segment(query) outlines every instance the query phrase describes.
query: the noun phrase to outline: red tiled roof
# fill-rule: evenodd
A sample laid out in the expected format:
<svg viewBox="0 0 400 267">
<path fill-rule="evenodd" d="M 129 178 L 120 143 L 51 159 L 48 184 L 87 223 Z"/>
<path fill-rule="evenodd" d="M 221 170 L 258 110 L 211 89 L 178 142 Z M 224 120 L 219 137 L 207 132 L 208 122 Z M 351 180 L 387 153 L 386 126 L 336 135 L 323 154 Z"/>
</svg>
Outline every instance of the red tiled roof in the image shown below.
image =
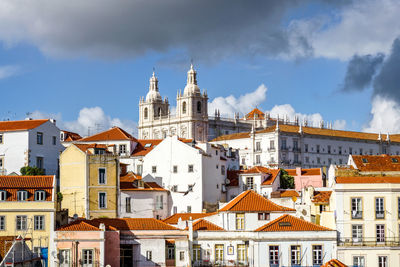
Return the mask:
<svg viewBox="0 0 400 267">
<path fill-rule="evenodd" d="M 74 145 L 82 151 L 89 154 L 93 154 L 89 151 L 88 150 L 92 148 L 98 148 L 103 149 L 107 152 L 105 153 L 111 153 L 107 151 L 107 145 L 101 144 L 97 144 L 93 143 L 95 144 L 72 144 Z"/>
<path fill-rule="evenodd" d="M 352 157 L 356 166 L 358 170 L 367 172 L 368 171 L 375 171 L 379 172 L 390 171 L 400 171 L 400 156 L 394 155 L 389 155 L 384 154 L 380 155 L 352 155 Z"/>
<path fill-rule="evenodd" d="M 24 189 L 29 188 L 38 189 L 49 188 L 53 188 L 53 180 L 54 176 L 49 175 L 47 176 L 0 176 L 0 189 L 3 188 L 7 188 Z"/>
<path fill-rule="evenodd" d="M 329 200 L 332 193 L 332 191 L 316 191 L 315 190 L 314 195 L 312 199 L 312 202 L 317 203 L 329 203 Z"/>
<path fill-rule="evenodd" d="M 170 224 L 177 224 L 179 219 L 180 217 L 182 221 L 186 221 L 191 219 L 194 220 L 201 218 L 202 218 L 209 216 L 214 215 L 217 213 L 177 213 L 163 220 L 163 222 Z"/>
<path fill-rule="evenodd" d="M 160 143 L 164 140 L 160 139 L 141 139 L 136 141 L 138 141 L 138 142 L 136 147 L 132 153 L 131 156 L 144 156 L 148 153 Z"/>
<path fill-rule="evenodd" d="M 320 168 L 315 168 L 303 169 L 302 167 L 301 171 L 301 175 L 304 176 L 318 176 L 322 174 Z M 297 176 L 297 174 L 296 169 L 285 169 L 290 176 Z"/>
<path fill-rule="evenodd" d="M 98 218 L 100 219 L 86 220 L 78 220 L 67 225 L 60 227 L 57 231 L 98 231 L 101 223 L 105 224 L 106 230 L 180 230 L 162 221 L 151 218 Z"/>
<path fill-rule="evenodd" d="M 353 176 L 351 177 L 336 177 L 336 183 L 341 184 L 365 184 L 384 183 L 400 183 L 400 176 L 375 176 L 377 177 L 369 176 Z"/>
<path fill-rule="evenodd" d="M 251 168 L 246 170 L 242 170 L 241 173 L 244 174 L 266 174 L 267 176 L 262 183 L 262 185 L 272 185 L 275 180 L 280 172 L 280 169 L 270 169 L 265 167 L 259 166 L 255 166 Z"/>
<path fill-rule="evenodd" d="M 78 140 L 82 138 L 78 133 L 71 132 L 64 130 L 61 131 L 64 133 L 64 142 L 70 142 Z"/>
<path fill-rule="evenodd" d="M 247 190 L 236 197 L 227 204 L 221 209 L 218 211 L 223 211 L 246 212 L 255 212 L 284 211 L 296 211 L 293 209 L 278 205 L 264 197 L 255 192 L 251 190 Z"/>
<path fill-rule="evenodd" d="M 120 185 L 120 189 L 126 191 L 169 191 L 160 186 L 155 182 L 144 182 L 143 185 L 144 185 L 143 188 L 136 187 L 138 186 L 133 183 L 127 182 L 121 182 Z"/>
<path fill-rule="evenodd" d="M 333 259 L 329 261 L 322 265 L 321 267 L 348 267 L 348 266 L 336 259 Z"/>
<path fill-rule="evenodd" d="M 28 130 L 33 129 L 43 124 L 49 120 L 47 119 L 43 119 L 41 120 L 31 120 L 11 121 L 0 121 L 0 132 L 15 131 Z"/>
<path fill-rule="evenodd" d="M 285 191 L 280 191 L 280 197 L 299 197 L 299 193 L 297 191 L 293 190 L 283 190 Z"/>
<path fill-rule="evenodd" d="M 264 113 L 260 110 L 257 108 L 255 108 L 247 114 L 246 113 L 245 117 L 247 120 L 250 119 L 264 119 L 265 117 L 264 118 Z"/>
<path fill-rule="evenodd" d="M 137 142 L 137 139 L 122 129 L 118 127 L 113 127 L 107 130 L 88 137 L 83 138 L 77 141 L 83 142 L 91 141 L 103 141 L 124 140 L 131 140 Z"/>
<path fill-rule="evenodd" d="M 136 174 L 132 172 L 128 172 L 127 174 L 120 176 L 120 182 L 133 182 L 135 180 L 141 180 L 142 178 L 141 176 Z"/>
<path fill-rule="evenodd" d="M 193 223 L 193 231 L 225 231 L 224 229 L 206 220 L 202 219 L 201 219 Z"/>
<path fill-rule="evenodd" d="M 288 214 L 285 214 L 261 227 L 255 230 L 257 232 L 274 232 L 301 231 L 334 231 L 334 230 L 315 224 L 296 217 Z"/>
</svg>

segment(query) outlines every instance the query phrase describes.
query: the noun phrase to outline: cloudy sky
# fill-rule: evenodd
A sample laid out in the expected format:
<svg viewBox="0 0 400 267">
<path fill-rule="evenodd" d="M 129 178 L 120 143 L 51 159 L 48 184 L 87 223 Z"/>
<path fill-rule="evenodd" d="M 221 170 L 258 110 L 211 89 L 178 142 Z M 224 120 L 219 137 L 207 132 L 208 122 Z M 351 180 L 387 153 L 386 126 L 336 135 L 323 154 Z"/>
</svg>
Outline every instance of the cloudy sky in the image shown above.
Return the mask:
<svg viewBox="0 0 400 267">
<path fill-rule="evenodd" d="M 176 91 L 185 87 L 186 73 L 192 59 L 198 72 L 199 87 L 207 90 L 210 100 L 210 115 L 216 107 L 225 116 L 232 117 L 234 112 L 246 113 L 256 106 L 276 116 L 299 117 L 317 125 L 321 119 L 338 129 L 342 129 L 389 133 L 400 132 L 400 19 L 400 2 L 396 0 L 335 1 L 301 0 L 252 1 L 212 0 L 193 1 L 179 0 L 113 0 L 60 1 L 46 0 L 0 0 L 0 119 L 22 119 L 28 116 L 38 118 L 55 118 L 61 128 L 79 132 L 84 135 L 116 125 L 135 133 L 138 116 L 138 100 L 148 91 L 148 81 L 154 67 L 159 80 L 160 92 L 175 106 Z"/>
</svg>

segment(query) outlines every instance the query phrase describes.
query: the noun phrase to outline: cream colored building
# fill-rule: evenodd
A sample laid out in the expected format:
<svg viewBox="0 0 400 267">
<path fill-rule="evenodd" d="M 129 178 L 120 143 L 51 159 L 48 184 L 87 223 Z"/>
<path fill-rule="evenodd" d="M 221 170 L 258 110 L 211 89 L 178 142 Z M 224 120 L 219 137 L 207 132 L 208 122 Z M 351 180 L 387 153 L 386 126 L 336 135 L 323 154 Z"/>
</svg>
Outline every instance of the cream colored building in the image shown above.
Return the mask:
<svg viewBox="0 0 400 267">
<path fill-rule="evenodd" d="M 108 151 L 108 146 L 99 144 L 72 144 L 60 155 L 60 190 L 63 196 L 62 208 L 69 210 L 69 216 L 76 214 L 80 217 L 89 219 L 93 218 L 106 217 L 114 218 L 118 216 L 119 188 L 119 156 Z"/>
</svg>

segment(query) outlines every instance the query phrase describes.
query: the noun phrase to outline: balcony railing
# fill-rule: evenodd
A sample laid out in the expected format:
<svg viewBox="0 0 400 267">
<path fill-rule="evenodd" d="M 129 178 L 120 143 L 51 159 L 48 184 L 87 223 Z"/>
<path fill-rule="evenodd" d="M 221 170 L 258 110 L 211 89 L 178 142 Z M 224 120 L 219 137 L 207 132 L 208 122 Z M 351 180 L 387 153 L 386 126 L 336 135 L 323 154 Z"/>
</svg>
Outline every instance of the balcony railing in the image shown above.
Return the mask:
<svg viewBox="0 0 400 267">
<path fill-rule="evenodd" d="M 353 219 L 362 219 L 363 212 L 361 211 L 353 211 L 351 212 L 352 218 Z"/>
<path fill-rule="evenodd" d="M 280 147 L 281 151 L 289 151 L 289 147 L 285 146 L 282 146 Z"/>
<path fill-rule="evenodd" d="M 342 238 L 338 240 L 338 246 L 343 246 L 347 247 L 351 246 L 364 247 L 396 247 L 400 246 L 400 240 L 398 237 L 394 238 L 382 237 L 363 237 L 359 238 Z"/>
<path fill-rule="evenodd" d="M 385 217 L 385 211 L 377 211 L 375 212 L 376 218 L 377 219 L 384 219 Z"/>
<path fill-rule="evenodd" d="M 270 147 L 269 149 L 268 147 L 268 152 L 275 152 L 276 150 L 276 148 L 274 147 Z"/>
<path fill-rule="evenodd" d="M 192 266 L 199 267 L 208 266 L 212 266 L 231 267 L 244 267 L 249 266 L 249 265 L 248 261 L 229 260 L 221 261 L 215 261 L 203 260 L 199 260 L 193 262 Z"/>
<path fill-rule="evenodd" d="M 301 152 L 301 148 L 299 147 L 294 147 L 293 150 L 293 152 L 297 152 L 300 153 Z"/>
</svg>

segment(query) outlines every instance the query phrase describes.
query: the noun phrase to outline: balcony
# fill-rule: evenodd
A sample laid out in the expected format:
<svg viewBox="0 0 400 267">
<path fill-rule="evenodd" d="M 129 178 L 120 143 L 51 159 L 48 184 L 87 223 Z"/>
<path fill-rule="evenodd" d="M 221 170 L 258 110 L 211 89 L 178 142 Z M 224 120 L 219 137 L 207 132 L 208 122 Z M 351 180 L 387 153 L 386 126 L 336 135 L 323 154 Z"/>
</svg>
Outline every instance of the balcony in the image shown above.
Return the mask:
<svg viewBox="0 0 400 267">
<path fill-rule="evenodd" d="M 362 238 L 342 238 L 338 240 L 338 246 L 343 247 L 396 247 L 400 246 L 400 239 L 397 237 L 389 238 L 379 237 L 381 238 L 373 237 L 364 237 Z"/>
<path fill-rule="evenodd" d="M 299 147 L 293 147 L 293 152 L 301 153 L 299 152 L 301 152 L 301 148 Z"/>
<path fill-rule="evenodd" d="M 270 147 L 269 149 L 268 147 L 268 152 L 275 152 L 276 150 L 276 148 L 274 147 Z"/>
<path fill-rule="evenodd" d="M 352 211 L 351 215 L 352 219 L 362 219 L 363 215 L 363 212 L 361 211 Z"/>
<path fill-rule="evenodd" d="M 255 148 L 255 151 L 253 152 L 262 152 L 262 148 Z"/>
<path fill-rule="evenodd" d="M 375 212 L 376 218 L 377 219 L 384 219 L 385 217 L 385 211 L 379 210 L 381 211 L 377 211 Z"/>
<path fill-rule="evenodd" d="M 289 147 L 285 146 L 281 146 L 280 149 L 282 151 L 289 151 Z"/>
<path fill-rule="evenodd" d="M 248 261 L 229 260 L 221 261 L 215 261 L 203 260 L 193 261 L 193 266 L 198 267 L 208 266 L 212 266 L 231 267 L 244 267 L 249 266 L 249 265 Z"/>
</svg>

